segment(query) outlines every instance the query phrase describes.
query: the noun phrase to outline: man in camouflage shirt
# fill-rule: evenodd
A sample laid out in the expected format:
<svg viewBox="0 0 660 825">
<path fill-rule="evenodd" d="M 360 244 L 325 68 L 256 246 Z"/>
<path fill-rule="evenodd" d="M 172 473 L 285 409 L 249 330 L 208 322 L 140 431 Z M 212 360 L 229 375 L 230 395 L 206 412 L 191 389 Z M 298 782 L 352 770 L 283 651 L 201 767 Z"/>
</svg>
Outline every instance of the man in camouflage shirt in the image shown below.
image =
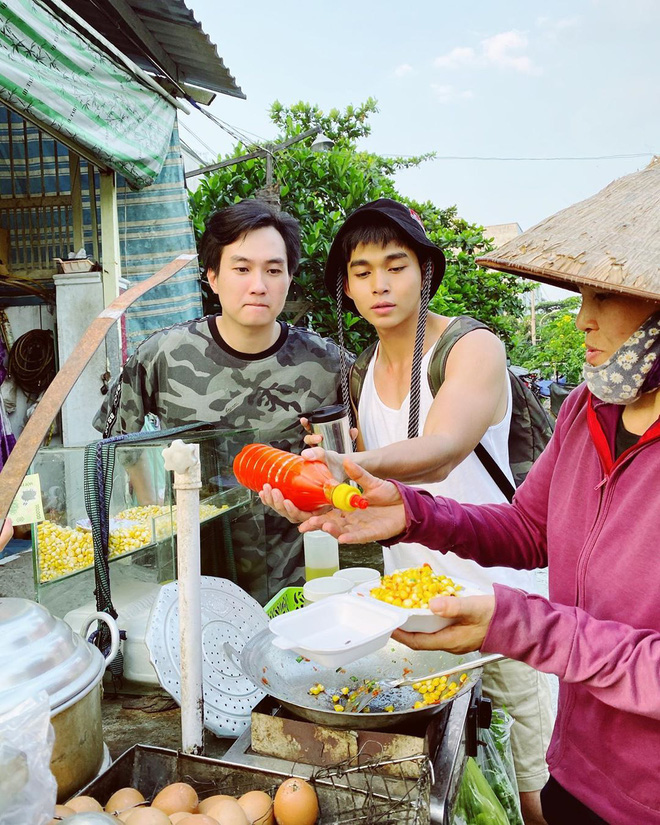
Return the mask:
<svg viewBox="0 0 660 825">
<path fill-rule="evenodd" d="M 155 416 L 162 430 L 190 423 L 212 423 L 223 429 L 258 428 L 258 441 L 298 454 L 304 446 L 300 416 L 339 400 L 340 349 L 334 342 L 306 329 L 292 327 L 278 319 L 300 259 L 299 226 L 292 217 L 256 200 L 245 200 L 210 217 L 200 245 L 200 256 L 212 290 L 217 294 L 223 313 L 175 325 L 150 335 L 127 361 L 119 378 L 122 387 L 114 434 L 141 431 L 147 415 Z M 284 586 L 301 584 L 304 578 L 302 539 L 296 527 L 255 500 L 252 514 L 232 520 L 231 531 L 240 584 L 262 603 Z M 202 572 L 214 574 L 213 548 L 202 547 Z M 94 427 L 103 431 L 111 404 L 106 401 L 94 420 Z M 116 382 L 106 398 L 114 399 Z"/>
</svg>

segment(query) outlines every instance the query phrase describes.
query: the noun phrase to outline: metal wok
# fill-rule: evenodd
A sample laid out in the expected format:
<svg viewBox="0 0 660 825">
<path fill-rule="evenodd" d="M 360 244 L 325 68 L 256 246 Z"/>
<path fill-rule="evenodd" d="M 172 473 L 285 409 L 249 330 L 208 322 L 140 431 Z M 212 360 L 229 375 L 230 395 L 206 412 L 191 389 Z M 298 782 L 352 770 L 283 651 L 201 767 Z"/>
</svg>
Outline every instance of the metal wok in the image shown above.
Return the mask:
<svg viewBox="0 0 660 825">
<path fill-rule="evenodd" d="M 281 650 L 272 644 L 273 634 L 265 628 L 247 642 L 239 656 L 240 664 L 236 661 L 237 655 L 233 649 L 224 648 L 246 677 L 298 717 L 322 725 L 345 729 L 380 730 L 396 726 L 403 721 L 419 721 L 440 712 L 456 697 L 469 690 L 481 676 L 481 667 L 467 672 L 467 679 L 452 698 L 441 704 L 413 709 L 414 702 L 420 699 L 420 694 L 411 687 L 385 688 L 370 704 L 370 713 L 337 712 L 333 710 L 332 694 L 339 694 L 344 685 L 352 689 L 364 680 L 394 679 L 404 675 L 424 677 L 434 671 L 477 658 L 481 654 L 474 652 L 460 656 L 440 651 L 414 651 L 390 639 L 385 646 L 378 651 L 341 668 L 328 668 L 304 659 L 293 652 Z M 309 688 L 320 682 L 326 690 L 316 696 L 309 694 Z M 386 712 L 384 708 L 393 705 L 394 711 Z"/>
</svg>

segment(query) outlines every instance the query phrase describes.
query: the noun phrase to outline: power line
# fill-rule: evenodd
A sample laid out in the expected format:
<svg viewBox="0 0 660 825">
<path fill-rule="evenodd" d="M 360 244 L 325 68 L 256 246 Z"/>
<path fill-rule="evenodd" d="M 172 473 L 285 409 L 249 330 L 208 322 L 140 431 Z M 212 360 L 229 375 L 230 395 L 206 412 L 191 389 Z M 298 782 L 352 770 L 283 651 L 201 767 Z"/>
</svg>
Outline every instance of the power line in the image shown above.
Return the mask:
<svg viewBox="0 0 660 825">
<path fill-rule="evenodd" d="M 505 162 L 516 161 L 594 161 L 603 160 L 626 159 L 645 157 L 652 157 L 656 153 L 650 152 L 635 153 L 593 156 L 551 156 L 545 157 L 529 156 L 525 157 L 521 156 L 508 157 L 496 156 L 447 156 L 435 155 L 428 160 L 466 161 L 501 161 Z M 417 155 L 406 155 L 384 154 L 383 157 L 398 158 L 412 158 Z"/>
</svg>

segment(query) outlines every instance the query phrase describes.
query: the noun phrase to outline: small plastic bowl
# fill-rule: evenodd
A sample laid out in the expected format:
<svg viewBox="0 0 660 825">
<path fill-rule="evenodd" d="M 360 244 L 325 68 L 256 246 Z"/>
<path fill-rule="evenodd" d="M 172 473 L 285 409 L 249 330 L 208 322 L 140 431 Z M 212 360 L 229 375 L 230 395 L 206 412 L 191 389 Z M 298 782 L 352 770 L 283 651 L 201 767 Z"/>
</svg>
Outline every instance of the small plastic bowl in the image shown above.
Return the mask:
<svg viewBox="0 0 660 825">
<path fill-rule="evenodd" d="M 273 644 L 284 650 L 290 650 L 321 665 L 335 668 L 349 664 L 376 651 L 386 644 L 391 634 L 406 619 L 401 610 L 374 599 L 363 599 L 351 594 L 340 594 L 269 620 L 269 627 L 273 634 Z"/>
<path fill-rule="evenodd" d="M 342 569 L 333 574 L 334 577 L 340 577 L 348 579 L 352 582 L 354 586 L 360 585 L 366 583 L 372 583 L 375 587 L 380 580 L 380 573 L 377 569 L 365 567 L 352 567 Z"/>
<path fill-rule="evenodd" d="M 322 577 L 311 580 L 304 585 L 303 590 L 303 595 L 305 600 L 310 603 L 314 603 L 333 595 L 348 593 L 354 586 L 353 582 L 347 578 L 333 575 L 334 576 Z"/>
<path fill-rule="evenodd" d="M 376 586 L 372 580 L 354 588 L 353 594 L 360 597 L 364 597 L 369 603 L 373 602 L 404 611 L 408 616 L 404 623 L 400 625 L 400 629 L 410 632 L 432 633 L 442 629 L 453 623 L 453 620 L 436 615 L 428 608 L 405 608 L 391 605 L 370 595 L 371 590 Z M 483 595 L 483 592 L 470 583 L 454 578 L 454 582 L 464 587 L 455 598 L 461 598 L 465 596 Z"/>
</svg>

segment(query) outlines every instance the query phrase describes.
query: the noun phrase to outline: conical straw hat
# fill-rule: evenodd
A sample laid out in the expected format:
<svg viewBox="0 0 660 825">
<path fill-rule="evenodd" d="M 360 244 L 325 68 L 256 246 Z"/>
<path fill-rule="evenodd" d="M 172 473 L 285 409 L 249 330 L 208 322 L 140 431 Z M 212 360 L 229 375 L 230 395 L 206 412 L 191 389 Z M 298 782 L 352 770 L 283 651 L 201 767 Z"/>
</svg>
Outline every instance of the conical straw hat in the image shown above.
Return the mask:
<svg viewBox="0 0 660 825">
<path fill-rule="evenodd" d="M 581 285 L 620 292 L 640 297 L 660 300 L 660 157 L 656 157 L 645 169 L 616 180 L 597 194 L 557 213 L 477 260 L 481 266 L 503 271 L 576 291 Z"/>
</svg>

